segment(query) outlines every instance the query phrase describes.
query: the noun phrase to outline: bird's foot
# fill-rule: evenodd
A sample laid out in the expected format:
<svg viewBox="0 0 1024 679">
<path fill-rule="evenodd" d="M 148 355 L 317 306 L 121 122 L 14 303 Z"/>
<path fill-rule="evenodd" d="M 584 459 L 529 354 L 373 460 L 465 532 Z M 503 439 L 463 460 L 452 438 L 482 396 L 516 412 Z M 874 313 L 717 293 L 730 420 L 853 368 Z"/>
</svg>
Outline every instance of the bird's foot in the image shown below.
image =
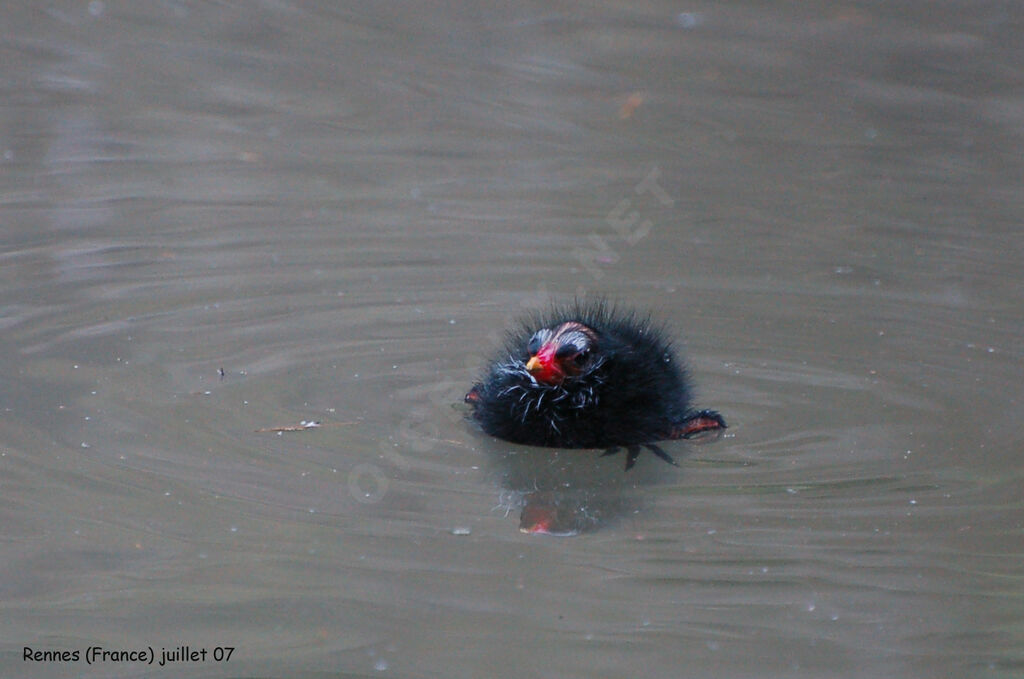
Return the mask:
<svg viewBox="0 0 1024 679">
<path fill-rule="evenodd" d="M 674 466 L 679 466 L 671 456 L 658 445 L 652 443 L 648 443 L 643 445 L 662 460 Z"/>
<path fill-rule="evenodd" d="M 664 461 L 675 466 L 679 466 L 672 457 L 660 447 L 652 443 L 646 443 L 626 446 L 627 455 L 624 468 L 627 472 L 634 466 L 641 452 L 642 448 L 646 448 L 652 452 L 658 457 Z M 614 446 L 609 448 L 602 453 L 602 457 L 612 455 L 618 453 L 622 448 L 618 446 Z"/>
</svg>

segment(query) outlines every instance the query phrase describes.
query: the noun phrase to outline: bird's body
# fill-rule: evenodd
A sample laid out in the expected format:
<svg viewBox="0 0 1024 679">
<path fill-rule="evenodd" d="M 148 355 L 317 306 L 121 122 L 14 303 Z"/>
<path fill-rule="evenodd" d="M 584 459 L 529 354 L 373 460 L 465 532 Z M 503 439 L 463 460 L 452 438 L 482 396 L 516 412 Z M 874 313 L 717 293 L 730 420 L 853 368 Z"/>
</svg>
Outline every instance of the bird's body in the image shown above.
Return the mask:
<svg viewBox="0 0 1024 679">
<path fill-rule="evenodd" d="M 502 356 L 491 364 L 483 378 L 465 397 L 473 407 L 473 416 L 485 432 L 502 439 L 529 445 L 571 448 L 634 448 L 661 440 L 687 437 L 702 431 L 725 428 L 724 420 L 714 411 L 693 411 L 686 370 L 677 358 L 664 332 L 647 318 L 612 307 L 602 302 L 577 303 L 525 319 L 518 330 L 511 331 Z"/>
</svg>

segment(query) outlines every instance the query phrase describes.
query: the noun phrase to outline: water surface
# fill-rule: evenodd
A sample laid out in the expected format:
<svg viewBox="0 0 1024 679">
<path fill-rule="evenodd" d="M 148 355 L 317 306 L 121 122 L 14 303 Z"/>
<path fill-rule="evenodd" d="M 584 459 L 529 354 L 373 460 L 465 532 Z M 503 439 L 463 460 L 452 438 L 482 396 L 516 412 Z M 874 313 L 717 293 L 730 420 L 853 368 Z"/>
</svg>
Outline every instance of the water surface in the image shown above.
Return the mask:
<svg viewBox="0 0 1024 679">
<path fill-rule="evenodd" d="M 499 673 L 527 677 L 1013 677 L 1024 671 L 1022 448 L 1022 154 L 1021 23 L 1013 3 L 903 3 L 899 6 L 625 3 L 586 7 L 528 4 L 124 3 L 99 2 L 17 3 L 6 10 L 0 112 L 0 610 L 0 674 L 27 677 L 481 677 Z M 535 451 L 488 439 L 465 422 L 461 398 L 517 313 L 578 294 L 602 294 L 652 312 L 680 338 L 703 406 L 719 409 L 731 423 L 726 438 L 705 445 L 666 443 L 680 469 L 645 454 L 631 472 L 591 451 Z M 178 648 L 209 649 L 208 661 L 159 665 L 23 661 L 23 650 Z M 574 538 L 522 534 L 519 515 L 533 502 L 555 502 L 574 521 Z M 306 421 L 322 426 L 295 432 L 258 431 Z M 236 648 L 229 661 L 211 660 L 222 647 Z"/>
</svg>

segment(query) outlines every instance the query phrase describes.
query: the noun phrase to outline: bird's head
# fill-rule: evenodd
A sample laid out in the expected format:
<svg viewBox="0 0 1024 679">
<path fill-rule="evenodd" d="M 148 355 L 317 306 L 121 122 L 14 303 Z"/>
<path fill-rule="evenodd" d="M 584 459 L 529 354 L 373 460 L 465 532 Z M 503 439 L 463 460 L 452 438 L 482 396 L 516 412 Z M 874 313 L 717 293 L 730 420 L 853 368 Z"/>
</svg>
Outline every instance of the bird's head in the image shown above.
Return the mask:
<svg viewBox="0 0 1024 679">
<path fill-rule="evenodd" d="M 559 385 L 567 378 L 582 374 L 592 362 L 596 346 L 596 334 L 594 330 L 578 322 L 570 321 L 551 328 L 543 328 L 533 334 L 526 347 L 529 357 L 525 365 L 526 369 L 537 382 L 548 385 Z"/>
</svg>

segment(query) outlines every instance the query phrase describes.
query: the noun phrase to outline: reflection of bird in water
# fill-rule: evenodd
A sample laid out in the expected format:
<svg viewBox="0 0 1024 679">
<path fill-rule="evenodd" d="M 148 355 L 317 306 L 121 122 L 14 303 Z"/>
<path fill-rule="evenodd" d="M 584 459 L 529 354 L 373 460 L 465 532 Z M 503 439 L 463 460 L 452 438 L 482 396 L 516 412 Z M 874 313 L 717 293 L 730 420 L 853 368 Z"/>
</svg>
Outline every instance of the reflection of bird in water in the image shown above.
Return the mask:
<svg viewBox="0 0 1024 679">
<path fill-rule="evenodd" d="M 727 425 L 716 411 L 693 409 L 685 369 L 675 356 L 662 330 L 634 313 L 611 308 L 604 302 L 577 303 L 529 318 L 510 335 L 502 357 L 489 367 L 482 381 L 471 388 L 465 400 L 473 406 L 473 416 L 485 432 L 502 439 L 529 445 L 568 448 L 604 448 L 608 454 L 627 448 L 626 469 L 633 467 L 642 445 L 670 463 L 675 461 L 654 442 L 669 439 L 688 438 L 706 432 L 721 432 Z"/>
<path fill-rule="evenodd" d="M 616 521 L 640 508 L 641 497 L 635 491 L 636 481 L 647 481 L 648 469 L 640 476 L 624 476 L 617 464 L 606 463 L 594 464 L 593 460 L 565 453 L 554 449 L 521 449 L 507 450 L 503 455 L 492 457 L 503 488 L 496 510 L 520 514 L 520 532 L 565 536 L 576 535 Z"/>
<path fill-rule="evenodd" d="M 526 533 L 565 536 L 575 535 L 599 525 L 605 518 L 603 508 L 591 506 L 589 493 L 575 494 L 564 492 L 547 491 L 524 494 L 520 518 L 520 531 Z"/>
</svg>

